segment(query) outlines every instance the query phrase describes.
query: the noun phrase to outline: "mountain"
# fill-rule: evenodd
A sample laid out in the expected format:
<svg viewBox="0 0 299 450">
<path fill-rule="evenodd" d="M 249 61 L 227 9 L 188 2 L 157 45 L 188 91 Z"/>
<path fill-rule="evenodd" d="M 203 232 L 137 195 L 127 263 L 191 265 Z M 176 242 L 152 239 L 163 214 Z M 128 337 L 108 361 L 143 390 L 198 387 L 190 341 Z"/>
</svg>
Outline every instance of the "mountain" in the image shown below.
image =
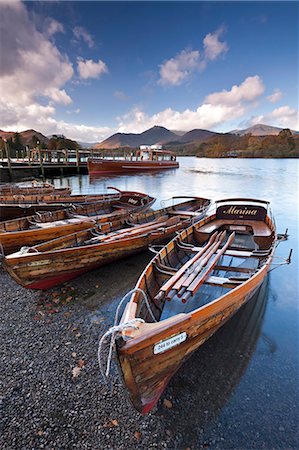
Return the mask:
<svg viewBox="0 0 299 450">
<path fill-rule="evenodd" d="M 185 131 L 175 130 L 169 130 L 171 131 L 177 135 L 180 136 L 184 135 L 186 132 Z"/>
<path fill-rule="evenodd" d="M 117 133 L 108 138 L 95 146 L 95 148 L 100 148 L 113 149 L 121 147 L 131 147 L 136 148 L 143 144 L 147 145 L 160 144 L 167 146 L 178 147 L 183 145 L 198 144 L 214 137 L 222 135 L 222 134 L 206 130 L 196 129 L 186 132 L 171 131 L 163 127 L 155 126 L 142 133 Z"/>
<path fill-rule="evenodd" d="M 117 133 L 113 135 L 107 139 L 96 145 L 95 148 L 103 148 L 110 149 L 122 147 L 131 147 L 135 148 L 142 145 L 165 144 L 170 141 L 178 141 L 179 136 L 173 132 L 163 127 L 155 126 L 139 134 L 135 133 Z"/>
<path fill-rule="evenodd" d="M 215 136 L 220 135 L 220 133 L 212 132 L 207 130 L 195 129 L 186 133 L 182 136 L 181 136 L 179 140 L 181 143 L 202 142 Z"/>
<path fill-rule="evenodd" d="M 234 130 L 229 133 L 234 134 L 241 136 L 245 135 L 246 134 L 251 134 L 255 136 L 278 135 L 279 133 L 283 128 L 275 127 L 263 124 L 257 124 L 255 125 L 250 127 L 242 130 Z M 297 134 L 299 132 L 293 131 L 293 133 Z"/>
<path fill-rule="evenodd" d="M 38 141 L 39 139 L 40 143 L 48 143 L 49 139 L 41 133 L 36 131 L 32 129 L 24 131 L 18 133 L 20 137 L 20 140 L 23 145 L 28 145 L 31 143 L 33 135 L 34 137 L 35 135 Z M 14 137 L 15 132 L 8 132 L 0 130 L 0 137 L 3 139 L 13 139 Z"/>
<path fill-rule="evenodd" d="M 81 148 L 83 149 L 98 148 L 96 147 L 97 143 L 85 142 L 77 141 Z"/>
</svg>

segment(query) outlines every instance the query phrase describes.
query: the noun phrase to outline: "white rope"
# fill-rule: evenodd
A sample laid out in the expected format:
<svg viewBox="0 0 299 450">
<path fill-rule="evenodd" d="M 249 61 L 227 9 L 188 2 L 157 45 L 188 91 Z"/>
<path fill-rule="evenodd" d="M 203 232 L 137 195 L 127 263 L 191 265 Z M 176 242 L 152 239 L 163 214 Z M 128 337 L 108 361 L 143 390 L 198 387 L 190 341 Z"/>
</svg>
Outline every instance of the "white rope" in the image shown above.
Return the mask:
<svg viewBox="0 0 299 450">
<path fill-rule="evenodd" d="M 112 353 L 115 345 L 115 339 L 117 334 L 122 331 L 128 329 L 139 329 L 138 325 L 135 323 L 144 323 L 143 319 L 136 318 L 128 322 L 119 325 L 111 327 L 102 337 L 99 342 L 98 351 L 98 361 L 100 369 L 101 374 L 105 382 L 108 383 L 108 379 L 110 371 L 112 357 Z M 103 364 L 102 351 L 103 353 L 103 345 L 105 341 L 111 334 L 111 339 L 110 341 L 108 357 L 107 356 L 106 370 L 104 369 Z"/>
<path fill-rule="evenodd" d="M 139 329 L 139 325 L 145 322 L 142 318 L 136 318 L 124 323 L 117 325 L 119 318 L 119 313 L 120 309 L 127 298 L 134 293 L 137 292 L 141 293 L 147 307 L 148 311 L 155 322 L 157 321 L 150 307 L 147 297 L 145 293 L 142 289 L 138 288 L 134 288 L 127 293 L 121 300 L 116 310 L 114 324 L 101 338 L 99 342 L 98 349 L 98 362 L 101 374 L 105 382 L 108 383 L 108 379 L 110 371 L 113 351 L 115 347 L 115 341 L 117 334 L 127 329 Z M 104 369 L 103 360 L 103 346 L 105 342 L 111 335 L 109 347 L 109 351 L 106 364 L 106 369 Z"/>
</svg>

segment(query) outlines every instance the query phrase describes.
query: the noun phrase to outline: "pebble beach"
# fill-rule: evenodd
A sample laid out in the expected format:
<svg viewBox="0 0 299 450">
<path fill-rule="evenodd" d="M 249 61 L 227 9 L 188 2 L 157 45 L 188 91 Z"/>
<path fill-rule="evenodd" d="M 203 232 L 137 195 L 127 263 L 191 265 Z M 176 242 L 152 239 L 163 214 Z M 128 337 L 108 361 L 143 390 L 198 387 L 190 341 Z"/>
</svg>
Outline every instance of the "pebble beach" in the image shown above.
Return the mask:
<svg viewBox="0 0 299 450">
<path fill-rule="evenodd" d="M 240 404 L 245 407 L 241 397 L 230 406 L 228 417 L 219 417 L 220 411 L 229 399 L 249 365 L 259 334 L 259 328 L 265 309 L 265 301 L 248 303 L 247 310 L 239 313 L 202 347 L 192 357 L 172 380 L 155 409 L 148 416 L 142 416 L 132 407 L 114 361 L 108 386 L 101 379 L 97 358 L 97 348 L 99 337 L 112 325 L 116 306 L 124 294 L 133 287 L 139 273 L 138 268 L 150 259 L 150 254 L 145 253 L 89 273 L 69 283 L 45 292 L 28 290 L 18 286 L 1 268 L 0 273 L 1 299 L 1 397 L 2 423 L 0 448 L 4 450 L 55 449 L 146 449 L 159 448 L 189 450 L 207 448 L 219 449 L 234 448 L 294 448 L 294 434 L 286 435 L 286 428 L 281 424 L 279 428 L 274 428 L 270 417 L 265 419 L 269 427 L 268 431 L 263 424 L 264 435 L 249 420 L 256 420 L 248 414 L 248 426 L 239 433 Z M 257 402 L 252 386 L 246 386 L 245 405 Z M 287 426 L 296 429 L 296 424 L 289 420 Z M 291 397 L 287 402 L 290 409 L 294 408 Z M 244 322 L 251 326 L 244 329 Z M 259 405 L 266 411 L 268 406 Z M 248 316 L 254 319 L 248 322 Z"/>
</svg>

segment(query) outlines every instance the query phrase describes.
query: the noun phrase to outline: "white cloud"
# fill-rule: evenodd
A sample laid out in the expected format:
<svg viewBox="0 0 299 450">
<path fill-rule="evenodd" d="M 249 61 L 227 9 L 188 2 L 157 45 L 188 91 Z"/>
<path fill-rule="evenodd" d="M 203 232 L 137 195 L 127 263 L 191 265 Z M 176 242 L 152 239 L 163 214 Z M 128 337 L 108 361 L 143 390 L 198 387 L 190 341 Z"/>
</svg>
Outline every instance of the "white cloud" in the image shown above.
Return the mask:
<svg viewBox="0 0 299 450">
<path fill-rule="evenodd" d="M 107 127 L 99 126 L 87 126 L 83 124 L 78 124 L 70 123 L 63 121 L 57 121 L 54 119 L 47 124 L 47 129 L 52 131 L 46 134 L 63 134 L 68 137 L 77 141 L 90 142 L 100 142 L 106 138 L 114 132 L 111 128 Z"/>
<path fill-rule="evenodd" d="M 76 41 L 76 42 L 82 39 L 88 46 L 89 48 L 93 48 L 95 44 L 93 39 L 91 35 L 87 32 L 87 30 L 82 27 L 78 26 L 77 26 L 73 29 L 73 33 L 75 37 Z"/>
<path fill-rule="evenodd" d="M 99 59 L 99 61 L 95 62 L 91 60 L 83 60 L 82 58 L 78 58 L 77 62 L 78 66 L 78 72 L 81 79 L 94 78 L 98 78 L 103 74 L 108 73 L 108 68 L 107 66 L 103 61 Z"/>
<path fill-rule="evenodd" d="M 212 61 L 216 59 L 222 54 L 226 53 L 228 50 L 228 46 L 226 42 L 222 42 L 219 40 L 220 36 L 224 33 L 224 28 L 219 28 L 216 32 L 207 34 L 203 40 L 204 48 L 205 59 L 207 60 L 211 60 Z"/>
<path fill-rule="evenodd" d="M 204 49 L 202 55 L 199 50 L 184 49 L 178 54 L 175 57 L 165 61 L 160 66 L 158 84 L 166 86 L 167 85 L 176 86 L 181 85 L 184 81 L 188 80 L 193 72 L 197 70 L 201 71 L 205 69 L 209 61 L 212 61 L 217 59 L 228 51 L 228 44 L 219 40 L 220 36 L 225 32 L 223 26 L 213 33 L 210 33 L 206 35 L 203 41 L 203 45 Z"/>
<path fill-rule="evenodd" d="M 282 93 L 279 89 L 275 89 L 273 93 L 267 97 L 267 100 L 272 103 L 276 103 L 277 102 L 281 99 L 282 95 Z"/>
<path fill-rule="evenodd" d="M 55 119 L 55 108 L 52 106 L 43 106 L 36 104 L 24 108 L 23 111 L 10 110 L 10 106 L 6 105 L 4 109 L 0 107 L 0 115 L 6 118 L 5 122 L 2 122 L 1 129 L 8 131 L 21 131 L 33 128 L 45 135 L 62 134 L 72 139 L 87 142 L 99 142 L 106 138 L 114 132 L 111 128 L 103 126 L 87 126 L 83 124 L 73 123 Z M 77 109 L 74 113 L 80 112 Z"/>
<path fill-rule="evenodd" d="M 59 89 L 73 76 L 73 68 L 67 57 L 63 56 L 51 41 L 37 30 L 24 5 L 19 2 L 4 3 L 0 2 L 1 18 L 0 26 L 2 47 L 1 48 L 1 58 L 0 73 L 2 88 L 1 98 L 7 101 L 11 100 L 22 99 L 26 103 L 38 95 L 48 95 L 44 92 L 51 88 Z M 13 22 L 14 26 L 10 26 Z"/>
<path fill-rule="evenodd" d="M 160 66 L 160 78 L 157 84 L 166 85 L 180 85 L 183 81 L 187 79 L 195 68 L 198 67 L 198 63 L 200 55 L 199 51 L 184 50 L 177 55 L 177 56 L 166 61 Z"/>
<path fill-rule="evenodd" d="M 170 129 L 177 129 L 187 131 L 197 128 L 206 129 L 213 129 L 218 126 L 243 116 L 247 110 L 264 91 L 264 86 L 259 76 L 246 78 L 239 86 L 235 85 L 228 91 L 217 92 L 209 95 L 205 98 L 203 103 L 194 110 L 187 109 L 181 112 L 168 108 L 151 116 L 147 115 L 138 108 L 135 108 L 127 114 L 118 118 L 119 124 L 118 132 L 140 132 L 155 125 L 160 125 Z"/>
<path fill-rule="evenodd" d="M 54 102 L 64 104 L 66 105 L 72 103 L 72 101 L 71 97 L 67 94 L 65 90 L 60 90 L 56 88 L 50 88 L 45 91 L 45 94 L 53 100 Z"/>
<path fill-rule="evenodd" d="M 269 125 L 285 128 L 290 128 L 294 130 L 299 130 L 299 119 L 298 110 L 291 108 L 286 105 L 280 107 L 275 109 L 268 113 L 263 115 L 253 116 L 247 124 L 246 126 L 250 126 L 261 123 L 262 124 L 271 124 Z"/>
<path fill-rule="evenodd" d="M 98 126 L 90 127 L 80 124 L 69 123 L 55 120 L 55 102 L 67 105 L 73 101 L 65 89 L 65 84 L 70 81 L 74 73 L 72 65 L 66 56 L 62 55 L 50 38 L 55 33 L 64 31 L 60 23 L 50 19 L 45 21 L 46 27 L 42 34 L 35 25 L 34 16 L 29 15 L 25 5 L 19 1 L 0 1 L 0 12 L 1 16 L 0 27 L 1 50 L 0 57 L 0 81 L 1 85 L 0 106 L 1 128 L 5 130 L 21 131 L 25 129 L 34 128 L 46 135 L 53 134 L 65 134 L 71 138 L 86 141 L 99 141 L 106 137 L 111 132 L 111 128 Z M 105 66 L 100 64 L 99 67 L 105 70 Z"/>
<path fill-rule="evenodd" d="M 257 75 L 248 77 L 239 85 L 234 85 L 229 91 L 225 90 L 211 94 L 206 97 L 205 101 L 214 105 L 232 105 L 236 104 L 240 102 L 250 102 L 261 96 L 265 89 L 262 79 Z"/>
<path fill-rule="evenodd" d="M 46 34 L 50 37 L 57 33 L 64 33 L 64 28 L 62 24 L 56 20 L 55 19 L 49 18 L 46 22 Z"/>
<path fill-rule="evenodd" d="M 0 28 L 1 34 L 0 39 L 3 44 L 1 48 L 0 80 L 1 84 L 1 94 L 0 101 L 9 106 L 11 111 L 15 109 L 17 116 L 19 109 L 35 104 L 41 96 L 49 100 L 60 103 L 70 103 L 71 99 L 64 89 L 60 89 L 73 77 L 73 68 L 67 57 L 61 54 L 55 45 L 50 41 L 48 36 L 43 34 L 38 31 L 24 4 L 20 2 L 0 3 L 1 17 Z"/>
</svg>

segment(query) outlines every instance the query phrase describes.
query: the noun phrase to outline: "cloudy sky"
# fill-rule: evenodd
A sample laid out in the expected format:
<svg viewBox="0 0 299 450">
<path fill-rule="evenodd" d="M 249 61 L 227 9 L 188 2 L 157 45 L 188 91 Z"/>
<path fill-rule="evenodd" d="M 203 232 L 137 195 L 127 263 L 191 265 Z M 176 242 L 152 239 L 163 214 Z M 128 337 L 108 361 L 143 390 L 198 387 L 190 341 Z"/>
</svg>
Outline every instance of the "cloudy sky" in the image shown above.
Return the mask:
<svg viewBox="0 0 299 450">
<path fill-rule="evenodd" d="M 224 132 L 258 123 L 298 129 L 298 2 L 292 2 L 114 2 L 24 2 L 12 0 L 0 0 L 1 49 L 0 54 L 0 129 L 10 131 L 33 128 L 47 135 L 57 133 L 85 142 L 98 142 L 116 132 L 141 132 L 155 125 L 165 126 L 169 129 L 187 131 L 198 128 Z"/>
</svg>

